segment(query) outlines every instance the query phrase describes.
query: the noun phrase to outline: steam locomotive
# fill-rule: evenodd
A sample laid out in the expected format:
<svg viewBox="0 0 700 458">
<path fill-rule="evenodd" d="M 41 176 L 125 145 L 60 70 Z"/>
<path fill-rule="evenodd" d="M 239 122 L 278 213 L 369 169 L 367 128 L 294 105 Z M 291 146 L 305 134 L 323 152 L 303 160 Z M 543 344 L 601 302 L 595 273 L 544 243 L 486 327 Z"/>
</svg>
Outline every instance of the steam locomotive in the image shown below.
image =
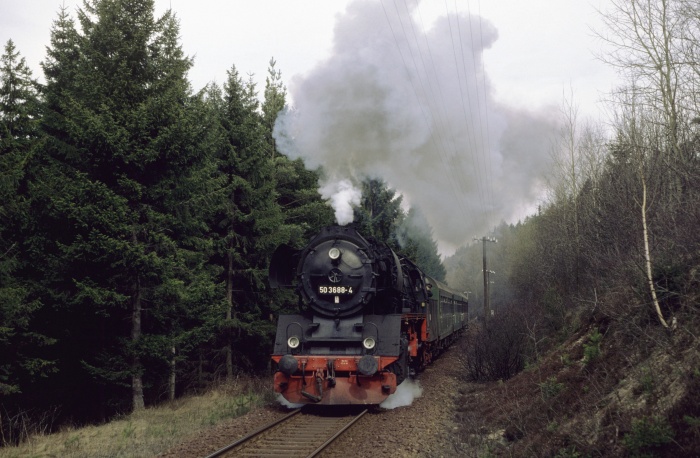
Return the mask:
<svg viewBox="0 0 700 458">
<path fill-rule="evenodd" d="M 365 238 L 351 226 L 330 226 L 320 230 L 301 251 L 284 244 L 274 252 L 269 269 L 269 281 L 272 288 L 295 288 L 299 298 L 300 314 L 279 315 L 272 358 L 277 368 L 274 378 L 274 389 L 291 403 L 331 405 L 356 404 L 380 404 L 408 377 L 425 367 L 466 328 L 468 317 L 468 301 L 466 296 L 427 276 L 411 261 L 396 254 L 388 245 L 373 238 Z"/>
</svg>

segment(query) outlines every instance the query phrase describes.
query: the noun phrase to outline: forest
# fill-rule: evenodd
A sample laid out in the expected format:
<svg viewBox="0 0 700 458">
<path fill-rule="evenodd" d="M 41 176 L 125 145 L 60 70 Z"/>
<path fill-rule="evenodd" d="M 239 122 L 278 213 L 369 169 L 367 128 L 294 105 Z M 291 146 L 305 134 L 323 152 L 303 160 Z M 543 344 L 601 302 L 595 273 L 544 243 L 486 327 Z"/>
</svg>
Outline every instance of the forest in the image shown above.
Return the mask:
<svg viewBox="0 0 700 458">
<path fill-rule="evenodd" d="M 263 94 L 231 64 L 226 81 L 194 91 L 186 75 L 194 62 L 182 52 L 178 22 L 172 11 L 155 18 L 153 1 L 89 0 L 74 18 L 64 8 L 56 15 L 42 68 L 45 81 L 39 84 L 12 40 L 5 44 L 0 67 L 0 427 L 3 438 L 17 438 L 16 426 L 27 418 L 36 424 L 91 423 L 198 391 L 239 373 L 266 373 L 276 313 L 297 307 L 293 295 L 268 288 L 267 269 L 271 253 L 281 243 L 299 246 L 320 227 L 334 223 L 333 212 L 317 192 L 320 170 L 310 171 L 277 151 L 272 133 L 276 117 L 287 104 L 282 74 L 271 58 Z M 580 119 L 575 103 L 565 99 L 560 112 L 561 130 L 552 147 L 553 163 L 546 196 L 536 213 L 517 223 L 503 222 L 492 232 L 498 243 L 474 242 L 441 261 L 428 221 L 418 233 L 407 230 L 406 221 L 421 217 L 417 209 L 403 210 L 401 196 L 380 179 L 367 179 L 354 218 L 362 233 L 388 241 L 393 248 L 414 259 L 428 273 L 470 294 L 471 316 L 483 315 L 483 252 L 488 252 L 491 286 L 489 316 L 526 316 L 513 331 L 527 341 L 515 359 L 514 372 L 535 361 L 545 341 L 549 347 L 592 319 L 615 331 L 615 339 L 633 346 L 644 337 L 663 343 L 662 335 L 696 349 L 700 298 L 700 120 L 697 81 L 700 74 L 700 6 L 667 0 L 622 3 L 605 19 L 611 32 L 604 36 L 618 52 L 606 57 L 630 83 L 611 94 L 612 122 L 604 125 Z"/>
</svg>

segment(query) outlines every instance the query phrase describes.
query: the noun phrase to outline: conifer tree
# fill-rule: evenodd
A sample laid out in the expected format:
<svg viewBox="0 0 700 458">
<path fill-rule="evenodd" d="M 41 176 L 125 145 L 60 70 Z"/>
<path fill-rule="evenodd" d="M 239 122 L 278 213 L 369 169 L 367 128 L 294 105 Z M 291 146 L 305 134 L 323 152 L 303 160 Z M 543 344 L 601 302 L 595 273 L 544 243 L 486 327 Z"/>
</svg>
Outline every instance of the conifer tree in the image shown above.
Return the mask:
<svg viewBox="0 0 700 458">
<path fill-rule="evenodd" d="M 324 226 L 332 224 L 334 219 L 332 209 L 321 198 L 318 192 L 319 175 L 317 171 L 307 170 L 301 159 L 291 160 L 285 156 L 277 153 L 273 134 L 277 118 L 282 111 L 288 108 L 286 104 L 286 89 L 282 82 L 281 71 L 275 68 L 276 60 L 270 59 L 262 107 L 262 121 L 266 144 L 266 148 L 271 151 L 270 155 L 274 160 L 274 173 L 279 204 L 283 211 L 284 219 L 283 242 L 295 245 L 306 242 L 310 236 Z"/>
<path fill-rule="evenodd" d="M 432 229 L 424 215 L 417 209 L 411 208 L 405 216 L 401 220 L 396 229 L 397 238 L 400 245 L 402 254 L 406 256 L 413 261 L 428 275 L 440 281 L 445 281 L 446 274 L 446 270 L 440 258 L 437 243 L 433 238 Z"/>
<path fill-rule="evenodd" d="M 392 249 L 399 251 L 400 247 L 396 238 L 396 228 L 398 223 L 403 216 L 403 212 L 401 208 L 402 196 L 397 196 L 396 191 L 388 187 L 386 183 L 379 179 L 371 178 L 362 182 L 362 197 L 360 207 L 355 208 L 355 219 L 361 233 L 366 236 L 372 236 L 389 244 Z"/>
<path fill-rule="evenodd" d="M 32 293 L 32 285 L 27 275 L 28 260 L 25 254 L 25 232 L 30 225 L 26 187 L 26 171 L 33 152 L 37 145 L 38 131 L 39 105 L 36 82 L 24 59 L 17 50 L 12 40 L 8 40 L 0 60 L 0 284 L 0 396 L 20 392 L 38 376 L 47 374 L 53 370 L 52 362 L 42 357 L 41 347 L 52 341 L 44 336 L 35 333 L 30 324 L 35 311 L 41 306 Z"/>
<path fill-rule="evenodd" d="M 267 268 L 270 256 L 275 247 L 285 239 L 281 209 L 277 203 L 272 159 L 267 152 L 264 128 L 254 83 L 241 78 L 236 68 L 232 65 L 222 92 L 211 90 L 212 104 L 217 108 L 221 137 L 217 157 L 220 186 L 217 199 L 220 204 L 214 214 L 212 223 L 215 251 L 212 262 L 223 267 L 221 281 L 226 290 L 224 303 L 225 315 L 220 323 L 222 344 L 227 376 L 232 377 L 235 368 L 254 369 L 257 361 L 265 361 L 272 327 L 270 320 L 270 303 L 267 291 Z M 251 351 L 254 347 L 263 353 L 255 355 Z M 239 350 L 247 347 L 246 353 Z"/>
<path fill-rule="evenodd" d="M 270 58 L 264 93 L 264 100 L 262 104 L 262 121 L 265 134 L 266 145 L 270 152 L 270 157 L 274 158 L 276 155 L 276 148 L 274 139 L 272 135 L 277 117 L 280 111 L 284 109 L 286 105 L 286 89 L 282 82 L 281 71 L 275 68 L 276 61 Z"/>
<path fill-rule="evenodd" d="M 45 208 L 44 227 L 47 236 L 42 243 L 52 274 L 47 279 L 54 300 L 69 318 L 62 353 L 70 370 L 86 370 L 95 380 L 112 387 L 129 386 L 132 409 L 144 407 L 144 381 L 159 377 L 152 371 L 169 370 L 143 361 L 170 361 L 179 334 L 176 316 L 190 300 L 187 286 L 193 282 L 202 285 L 202 262 L 197 237 L 202 230 L 197 198 L 203 187 L 209 158 L 198 149 L 207 131 L 200 123 L 203 106 L 193 94 L 186 77 L 191 64 L 178 43 L 179 24 L 170 10 L 156 20 L 153 0 L 87 0 L 78 14 L 81 32 L 77 31 L 72 20 L 63 9 L 54 25 L 45 69 L 47 112 L 42 125 L 48 136 L 41 175 L 37 181 L 37 210 Z M 82 369 L 77 368 L 74 361 L 82 361 Z M 80 346 L 71 342 L 80 337 Z"/>
</svg>

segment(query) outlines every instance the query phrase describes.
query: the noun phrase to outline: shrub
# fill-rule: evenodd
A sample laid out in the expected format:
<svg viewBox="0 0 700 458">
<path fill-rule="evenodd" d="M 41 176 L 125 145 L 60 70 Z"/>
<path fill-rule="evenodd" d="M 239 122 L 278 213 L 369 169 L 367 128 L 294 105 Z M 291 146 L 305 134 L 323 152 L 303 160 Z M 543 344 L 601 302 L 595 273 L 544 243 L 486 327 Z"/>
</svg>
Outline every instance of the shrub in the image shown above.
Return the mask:
<svg viewBox="0 0 700 458">
<path fill-rule="evenodd" d="M 551 376 L 545 381 L 539 384 L 540 390 L 542 394 L 543 399 L 546 400 L 551 399 L 557 396 L 565 387 L 564 383 L 558 382 L 555 376 Z"/>
<path fill-rule="evenodd" d="M 600 355 L 601 351 L 600 348 L 600 344 L 602 340 L 603 335 L 596 328 L 591 334 L 588 339 L 588 343 L 584 343 L 584 354 L 583 363 L 586 365 L 597 359 Z"/>
<path fill-rule="evenodd" d="M 473 325 L 465 342 L 465 368 L 470 379 L 475 381 L 498 380 L 508 379 L 523 369 L 525 360 L 524 355 L 526 345 L 525 334 L 526 329 L 523 320 L 512 312 L 506 311 L 501 314 L 490 318 L 480 325 Z"/>
<path fill-rule="evenodd" d="M 632 427 L 630 432 L 624 436 L 622 443 L 629 451 L 632 456 L 649 456 L 654 449 L 671 442 L 674 436 L 674 432 L 666 418 L 656 417 L 644 417 L 632 421 Z"/>
</svg>

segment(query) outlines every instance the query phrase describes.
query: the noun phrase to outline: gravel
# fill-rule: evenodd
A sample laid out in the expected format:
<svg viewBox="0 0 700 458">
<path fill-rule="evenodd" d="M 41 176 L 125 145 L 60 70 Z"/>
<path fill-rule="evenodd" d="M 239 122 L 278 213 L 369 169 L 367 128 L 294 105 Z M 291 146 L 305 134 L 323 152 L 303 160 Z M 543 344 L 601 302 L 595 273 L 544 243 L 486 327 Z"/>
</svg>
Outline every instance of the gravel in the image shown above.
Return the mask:
<svg viewBox="0 0 700 458">
<path fill-rule="evenodd" d="M 459 345 L 455 344 L 435 362 L 415 379 L 422 392 L 410 405 L 390 409 L 376 408 L 372 410 L 320 455 L 324 457 L 353 456 L 449 457 L 471 455 L 459 440 L 457 433 L 459 425 L 455 421 L 455 405 L 458 389 L 463 383 L 459 377 Z M 288 411 L 280 406 L 266 406 L 257 408 L 242 416 L 220 424 L 195 438 L 179 445 L 161 456 L 165 458 L 176 457 L 203 457 L 270 422 L 285 415 Z M 400 391 L 411 391 L 402 386 Z"/>
</svg>

